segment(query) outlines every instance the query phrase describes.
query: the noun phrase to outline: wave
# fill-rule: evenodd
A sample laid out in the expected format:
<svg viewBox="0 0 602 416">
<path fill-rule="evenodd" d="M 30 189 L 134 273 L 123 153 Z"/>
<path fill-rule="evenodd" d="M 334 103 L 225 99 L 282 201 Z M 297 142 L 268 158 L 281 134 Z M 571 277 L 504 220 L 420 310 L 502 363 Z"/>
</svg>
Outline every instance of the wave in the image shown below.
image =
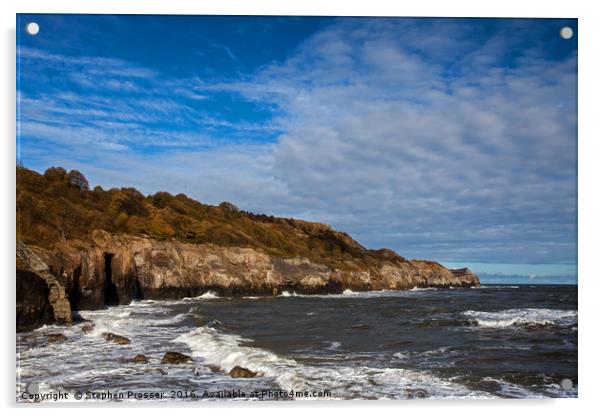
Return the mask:
<svg viewBox="0 0 602 416">
<path fill-rule="evenodd" d="M 242 345 L 242 343 L 251 341 L 236 335 L 223 333 L 212 327 L 201 327 L 176 337 L 173 341 L 184 343 L 192 350 L 192 355 L 214 365 L 218 365 L 227 373 L 237 366 L 243 367 L 255 372 L 261 373 L 266 376 L 274 377 L 280 385 L 287 389 L 307 389 L 307 383 L 302 377 L 298 376 L 296 371 L 297 363 L 291 359 L 284 359 L 271 352 L 258 348 Z"/>
<path fill-rule="evenodd" d="M 379 368 L 363 366 L 314 366 L 302 364 L 291 358 L 285 358 L 267 350 L 247 345 L 252 340 L 233 334 L 228 334 L 211 327 L 201 327 L 176 337 L 173 342 L 186 344 L 192 351 L 192 356 L 211 365 L 217 365 L 226 373 L 236 366 L 240 366 L 274 379 L 283 389 L 306 390 L 324 389 L 330 391 L 333 399 L 342 398 L 410 398 L 415 397 L 444 398 L 488 398 L 493 396 L 485 392 L 472 390 L 461 384 L 440 378 L 426 371 L 417 371 L 399 368 Z M 339 343 L 334 342 L 327 348 L 335 350 L 341 347 Z"/>
<path fill-rule="evenodd" d="M 494 312 L 474 311 L 470 310 L 462 313 L 474 323 L 483 328 L 502 328 L 516 326 L 530 327 L 539 326 L 571 326 L 577 323 L 577 311 L 552 309 L 543 309 L 526 308 L 522 309 L 511 309 Z"/>
<path fill-rule="evenodd" d="M 215 291 L 208 291 L 203 294 L 195 297 L 185 297 L 180 300 L 184 301 L 187 301 L 203 299 L 215 299 L 220 298 Z"/>
<path fill-rule="evenodd" d="M 386 289 L 370 291 L 365 291 L 357 292 L 350 289 L 345 289 L 342 293 L 326 294 L 302 294 L 291 291 L 282 291 L 278 297 L 288 297 L 311 298 L 370 298 L 393 297 L 400 297 L 415 296 L 419 295 L 423 292 L 436 291 L 440 289 L 436 288 L 422 288 L 417 287 L 407 290 L 390 290 Z M 246 297 L 250 299 L 254 297 Z"/>
</svg>

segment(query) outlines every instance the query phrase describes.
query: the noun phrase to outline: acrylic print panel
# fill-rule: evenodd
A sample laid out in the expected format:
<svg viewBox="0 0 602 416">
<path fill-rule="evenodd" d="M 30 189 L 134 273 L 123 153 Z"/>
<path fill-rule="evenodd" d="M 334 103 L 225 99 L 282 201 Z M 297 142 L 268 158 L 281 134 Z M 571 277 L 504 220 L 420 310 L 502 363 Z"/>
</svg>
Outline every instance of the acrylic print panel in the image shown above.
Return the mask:
<svg viewBox="0 0 602 416">
<path fill-rule="evenodd" d="M 18 110 L 16 323 L 17 327 L 16 402 L 190 401 L 244 399 L 274 400 L 577 397 L 576 146 L 577 21 L 573 19 L 516 19 L 77 15 L 21 15 L 17 17 Z"/>
</svg>

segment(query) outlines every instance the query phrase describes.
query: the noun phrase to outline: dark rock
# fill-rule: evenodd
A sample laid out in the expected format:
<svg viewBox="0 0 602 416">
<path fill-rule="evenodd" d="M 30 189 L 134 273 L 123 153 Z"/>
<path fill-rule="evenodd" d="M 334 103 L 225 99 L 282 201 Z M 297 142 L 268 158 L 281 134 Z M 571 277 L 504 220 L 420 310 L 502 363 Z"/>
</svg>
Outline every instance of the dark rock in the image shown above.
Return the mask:
<svg viewBox="0 0 602 416">
<path fill-rule="evenodd" d="M 65 335 L 58 333 L 54 334 L 48 334 L 47 337 L 49 343 L 62 342 L 66 341 L 67 339 L 67 337 Z"/>
<path fill-rule="evenodd" d="M 93 325 L 83 325 L 81 329 L 82 333 L 88 333 L 92 331 L 93 329 Z"/>
<path fill-rule="evenodd" d="M 107 341 L 116 343 L 120 345 L 129 345 L 131 341 L 127 338 L 123 336 L 118 335 L 111 333 L 103 333 L 104 339 Z"/>
<path fill-rule="evenodd" d="M 179 364 L 183 363 L 192 362 L 193 360 L 190 356 L 177 352 L 176 352 L 171 351 L 166 353 L 161 361 L 161 364 Z"/>
<path fill-rule="evenodd" d="M 37 253 L 21 241 L 17 241 L 16 254 L 17 254 L 16 263 L 17 268 L 16 275 L 16 326 L 18 332 L 29 330 L 50 323 L 72 325 L 72 319 L 71 308 L 63 286 L 50 271 L 49 267 L 40 257 Z"/>
<path fill-rule="evenodd" d="M 219 373 L 223 372 L 223 369 L 221 367 L 214 365 L 210 365 L 206 366 L 213 372 L 215 373 Z"/>
<path fill-rule="evenodd" d="M 251 378 L 255 377 L 259 374 L 258 373 L 239 366 L 235 366 L 228 374 L 233 378 Z"/>
<path fill-rule="evenodd" d="M 49 290 L 45 281 L 42 277 L 31 271 L 17 269 L 16 278 L 16 326 L 17 332 L 27 331 L 46 324 L 50 324 L 54 322 L 53 309 L 48 299 L 49 295 Z"/>
<path fill-rule="evenodd" d="M 144 354 L 137 354 L 132 360 L 133 363 L 142 363 L 144 364 L 149 362 L 147 358 Z"/>
</svg>

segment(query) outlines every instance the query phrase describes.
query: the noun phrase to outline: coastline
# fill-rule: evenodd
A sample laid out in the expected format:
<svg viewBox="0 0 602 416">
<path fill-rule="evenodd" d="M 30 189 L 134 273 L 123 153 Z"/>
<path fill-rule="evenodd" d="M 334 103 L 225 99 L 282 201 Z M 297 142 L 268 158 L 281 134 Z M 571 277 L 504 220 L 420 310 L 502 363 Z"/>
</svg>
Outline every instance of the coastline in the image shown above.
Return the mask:
<svg viewBox="0 0 602 416">
<path fill-rule="evenodd" d="M 420 260 L 407 260 L 388 250 L 369 252 L 366 256 L 347 263 L 345 268 L 335 268 L 301 257 L 286 258 L 271 256 L 263 251 L 247 247 L 223 247 L 207 244 L 193 244 L 174 241 L 162 241 L 128 235 L 116 235 L 98 230 L 92 232 L 91 241 L 85 245 L 81 242 L 59 245 L 54 250 L 50 250 L 17 242 L 17 271 L 18 281 L 29 279 L 17 292 L 18 331 L 53 323 L 72 324 L 71 311 L 102 309 L 106 306 L 129 304 L 132 300 L 151 299 L 164 300 L 200 296 L 211 291 L 219 296 L 276 296 L 284 293 L 313 294 L 339 294 L 347 290 L 356 292 L 436 287 L 471 287 L 480 285 L 479 278 L 468 269 L 450 270 L 435 262 Z M 31 295 L 32 287 L 39 287 L 36 296 Z"/>
</svg>

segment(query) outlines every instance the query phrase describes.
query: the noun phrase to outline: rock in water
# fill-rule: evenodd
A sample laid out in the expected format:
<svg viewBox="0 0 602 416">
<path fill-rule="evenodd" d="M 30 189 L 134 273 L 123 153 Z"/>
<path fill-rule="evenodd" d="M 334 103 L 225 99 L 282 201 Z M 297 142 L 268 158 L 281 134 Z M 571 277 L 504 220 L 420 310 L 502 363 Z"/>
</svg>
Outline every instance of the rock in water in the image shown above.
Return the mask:
<svg viewBox="0 0 602 416">
<path fill-rule="evenodd" d="M 132 360 L 133 363 L 142 363 L 144 364 L 149 362 L 147 358 L 144 354 L 137 354 Z"/>
<path fill-rule="evenodd" d="M 190 356 L 177 352 L 176 352 L 171 351 L 166 353 L 161 361 L 161 364 L 179 364 L 183 363 L 192 362 L 193 360 Z"/>
<path fill-rule="evenodd" d="M 103 335 L 105 340 L 107 341 L 116 343 L 120 345 L 129 345 L 131 341 L 127 338 L 123 336 L 118 335 L 111 333 L 104 333 Z"/>
<path fill-rule="evenodd" d="M 84 325 L 81 329 L 82 333 L 88 333 L 92 331 L 93 329 L 93 325 Z"/>
<path fill-rule="evenodd" d="M 257 372 L 254 372 L 245 368 L 239 366 L 235 366 L 229 373 L 229 375 L 233 378 L 252 378 L 257 376 Z"/>
<path fill-rule="evenodd" d="M 66 341 L 67 339 L 67 337 L 65 335 L 58 333 L 54 334 L 48 334 L 47 338 L 49 343 L 62 342 Z"/>
</svg>

